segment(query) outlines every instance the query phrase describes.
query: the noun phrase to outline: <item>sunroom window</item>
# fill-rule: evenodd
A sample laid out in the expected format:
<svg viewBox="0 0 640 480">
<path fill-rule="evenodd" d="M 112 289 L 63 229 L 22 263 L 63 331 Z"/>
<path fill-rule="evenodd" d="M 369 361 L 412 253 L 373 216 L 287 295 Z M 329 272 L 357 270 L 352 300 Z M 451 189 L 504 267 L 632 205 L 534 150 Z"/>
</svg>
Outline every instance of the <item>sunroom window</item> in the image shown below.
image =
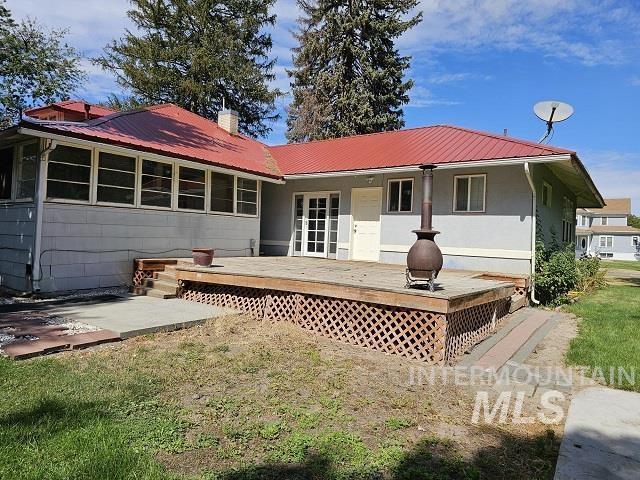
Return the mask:
<svg viewBox="0 0 640 480">
<path fill-rule="evenodd" d="M 223 213 L 233 213 L 234 207 L 234 176 L 230 175 L 213 172 L 212 174 L 211 187 L 211 211 Z"/>
<path fill-rule="evenodd" d="M 54 199 L 62 199 L 84 201 L 89 201 L 90 197 L 91 167 L 91 150 L 61 145 L 59 145 L 49 154 L 47 182 L 47 198 Z"/>
<path fill-rule="evenodd" d="M 0 200 L 8 200 L 12 198 L 13 165 L 14 155 L 12 147 L 0 150 Z"/>
<path fill-rule="evenodd" d="M 98 174 L 97 197 L 97 202 L 124 204 L 133 205 L 135 200 L 136 158 L 104 152 L 100 152 L 98 160 Z"/>
<path fill-rule="evenodd" d="M 171 208 L 173 168 L 172 164 L 147 160 L 142 160 L 141 191 L 140 203 L 144 206 Z"/>
<path fill-rule="evenodd" d="M 205 171 L 181 166 L 179 169 L 179 183 L 178 208 L 192 210 L 205 210 Z"/>
<path fill-rule="evenodd" d="M 20 149 L 20 154 L 17 166 L 17 176 L 16 185 L 17 189 L 16 196 L 16 200 L 30 200 L 34 198 L 35 192 L 36 168 L 36 162 L 38 154 L 38 143 L 31 143 L 23 145 Z"/>
<path fill-rule="evenodd" d="M 237 182 L 237 213 L 249 215 L 257 215 L 257 187 L 258 183 L 257 181 L 238 177 Z"/>
<path fill-rule="evenodd" d="M 486 176 L 482 174 L 480 175 L 475 175 L 455 176 L 454 181 L 455 198 L 454 201 L 454 211 L 459 212 L 485 212 L 485 200 Z"/>
</svg>

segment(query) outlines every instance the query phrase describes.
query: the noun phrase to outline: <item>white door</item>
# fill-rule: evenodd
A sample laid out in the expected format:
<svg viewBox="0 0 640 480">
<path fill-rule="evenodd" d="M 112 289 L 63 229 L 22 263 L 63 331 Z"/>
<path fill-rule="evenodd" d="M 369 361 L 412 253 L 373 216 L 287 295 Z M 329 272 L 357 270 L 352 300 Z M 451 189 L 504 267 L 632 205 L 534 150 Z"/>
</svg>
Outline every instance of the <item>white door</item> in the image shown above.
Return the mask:
<svg viewBox="0 0 640 480">
<path fill-rule="evenodd" d="M 306 194 L 304 198 L 304 213 L 303 238 L 303 255 L 308 256 L 323 257 L 327 257 L 328 230 L 329 226 L 328 218 L 329 200 L 329 194 Z"/>
<path fill-rule="evenodd" d="M 356 188 L 352 189 L 351 203 L 352 227 L 351 257 L 353 260 L 372 261 L 379 261 L 380 235 L 380 218 L 382 203 L 382 187 L 373 187 L 371 188 Z"/>
</svg>

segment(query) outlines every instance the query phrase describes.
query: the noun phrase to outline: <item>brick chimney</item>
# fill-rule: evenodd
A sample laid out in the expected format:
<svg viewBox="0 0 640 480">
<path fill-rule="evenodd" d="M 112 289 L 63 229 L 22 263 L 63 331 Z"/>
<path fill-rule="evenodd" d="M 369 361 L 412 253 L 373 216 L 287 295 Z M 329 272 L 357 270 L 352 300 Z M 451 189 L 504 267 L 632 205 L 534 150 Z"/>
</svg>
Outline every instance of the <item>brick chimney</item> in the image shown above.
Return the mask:
<svg viewBox="0 0 640 480">
<path fill-rule="evenodd" d="M 238 133 L 238 112 L 230 109 L 226 109 L 218 112 L 218 125 L 225 130 L 234 135 Z"/>
</svg>

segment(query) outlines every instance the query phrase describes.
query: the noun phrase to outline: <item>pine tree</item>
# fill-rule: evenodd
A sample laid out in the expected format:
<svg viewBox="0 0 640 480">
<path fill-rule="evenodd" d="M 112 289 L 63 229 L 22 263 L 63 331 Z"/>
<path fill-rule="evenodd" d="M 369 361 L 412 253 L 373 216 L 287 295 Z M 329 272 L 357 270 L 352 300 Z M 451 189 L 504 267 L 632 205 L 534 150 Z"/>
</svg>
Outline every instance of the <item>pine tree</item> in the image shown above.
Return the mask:
<svg viewBox="0 0 640 480">
<path fill-rule="evenodd" d="M 9 10 L 4 6 L 4 1 L 0 1 L 0 128 L 8 127 L 16 122 L 21 111 L 30 107 L 67 99 L 73 91 L 81 85 L 86 76 L 80 65 L 80 57 L 76 50 L 63 42 L 67 31 L 63 29 L 48 30 L 33 20 L 14 21 Z"/>
<path fill-rule="evenodd" d="M 290 71 L 293 99 L 288 112 L 287 139 L 295 142 L 393 130 L 404 126 L 402 105 L 409 101 L 408 92 L 414 83 L 403 78 L 411 57 L 400 55 L 394 43 L 398 37 L 421 21 L 421 14 L 411 15 L 411 11 L 417 4 L 417 0 L 297 0 L 305 15 L 299 21 L 299 31 L 296 35 L 299 45 L 294 50 L 293 67 Z"/>
<path fill-rule="evenodd" d="M 275 18 L 269 11 L 275 0 L 132 0 L 133 8 L 127 14 L 137 27 L 137 32 L 127 31 L 122 39 L 114 41 L 106 47 L 102 56 L 94 59 L 95 63 L 114 73 L 119 84 L 141 103 L 158 103 L 171 102 L 205 117 L 215 120 L 224 100 L 226 107 L 239 111 L 240 130 L 250 135 L 265 136 L 271 129 L 268 123 L 279 118 L 274 112 L 274 102 L 280 91 L 270 88 L 269 82 L 274 79 L 273 71 L 274 61 L 268 57 L 273 42 L 266 28 L 274 24 Z"/>
</svg>

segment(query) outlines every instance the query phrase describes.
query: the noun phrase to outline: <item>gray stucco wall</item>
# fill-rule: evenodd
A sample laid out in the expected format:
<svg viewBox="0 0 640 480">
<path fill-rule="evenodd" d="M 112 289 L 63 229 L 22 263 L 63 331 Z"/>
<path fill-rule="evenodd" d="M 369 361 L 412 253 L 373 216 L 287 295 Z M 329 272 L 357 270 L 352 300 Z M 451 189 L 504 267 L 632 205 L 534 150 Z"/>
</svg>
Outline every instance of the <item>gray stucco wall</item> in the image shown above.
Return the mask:
<svg viewBox="0 0 640 480">
<path fill-rule="evenodd" d="M 506 166 L 500 167 L 435 170 L 434 183 L 434 227 L 442 232 L 436 239 L 445 253 L 445 267 L 520 273 L 527 273 L 530 269 L 530 260 L 519 258 L 507 258 L 513 251 L 530 252 L 531 224 L 531 192 L 522 166 Z M 381 216 L 380 261 L 390 263 L 405 263 L 406 252 L 414 242 L 416 236 L 411 231 L 420 227 L 421 177 L 420 171 L 411 174 L 365 175 L 297 180 L 290 180 L 284 185 L 264 185 L 262 193 L 262 252 L 272 255 L 287 255 L 291 233 L 293 192 L 339 191 L 341 195 L 338 240 L 339 244 L 338 259 L 349 259 L 351 188 L 383 186 L 383 196 Z M 453 213 L 454 175 L 487 174 L 486 213 Z M 388 180 L 396 178 L 414 178 L 413 212 L 391 213 L 386 212 Z M 481 256 L 480 250 L 487 250 L 488 256 Z M 447 254 L 447 249 L 458 254 Z M 473 251 L 474 255 L 464 255 Z"/>
<path fill-rule="evenodd" d="M 32 257 L 34 248 L 35 228 L 35 208 L 33 203 L 20 203 L 16 204 L 0 204 L 0 285 L 16 290 L 25 291 L 30 289 L 30 279 L 27 275 L 27 265 L 32 265 Z"/>
<path fill-rule="evenodd" d="M 256 217 L 245 217 L 113 207 L 45 203 L 42 236 L 42 263 L 43 277 L 41 284 L 41 291 L 50 291 L 115 286 L 131 284 L 133 258 L 189 256 L 191 247 L 216 247 L 216 256 L 234 256 L 249 255 L 250 239 L 256 239 L 256 255 L 260 236 L 260 220 Z"/>
</svg>

